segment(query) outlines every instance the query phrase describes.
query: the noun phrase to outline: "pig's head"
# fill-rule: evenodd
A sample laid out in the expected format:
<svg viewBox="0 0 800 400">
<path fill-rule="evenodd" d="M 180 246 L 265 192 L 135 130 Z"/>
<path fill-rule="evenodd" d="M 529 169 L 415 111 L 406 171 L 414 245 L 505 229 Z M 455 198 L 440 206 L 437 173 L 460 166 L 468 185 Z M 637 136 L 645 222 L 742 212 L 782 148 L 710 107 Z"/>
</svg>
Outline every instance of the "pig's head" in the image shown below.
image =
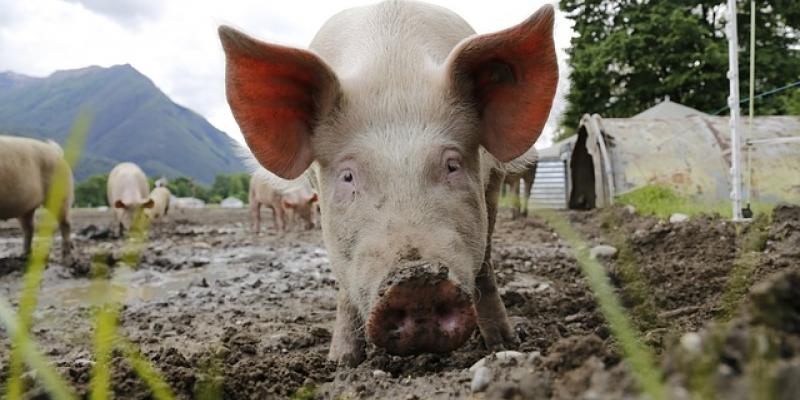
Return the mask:
<svg viewBox="0 0 800 400">
<path fill-rule="evenodd" d="M 153 208 L 155 204 L 154 200 L 150 198 L 146 198 L 139 201 L 131 201 L 115 200 L 114 207 L 120 216 L 119 220 L 125 230 L 129 230 L 139 218 L 144 218 L 149 220 L 149 214 L 145 211 Z"/>
<path fill-rule="evenodd" d="M 476 274 L 481 270 L 487 242 L 487 215 L 485 191 L 490 156 L 504 163 L 521 155 L 536 141 L 549 114 L 558 75 L 552 36 L 553 8 L 546 6 L 523 23 L 501 32 L 464 39 L 438 65 L 407 66 L 400 60 L 385 61 L 394 64 L 375 76 L 337 74 L 313 52 L 263 43 L 224 26 L 219 31 L 227 59 L 227 98 L 252 153 L 264 167 L 283 178 L 297 178 L 312 165 L 319 193 L 323 234 L 337 280 L 364 323 L 368 340 L 392 353 L 447 352 L 460 346 L 471 335 L 477 321 L 474 309 Z"/>
<path fill-rule="evenodd" d="M 292 197 L 284 197 L 282 200 L 282 205 L 284 208 L 292 210 L 305 224 L 305 229 L 309 230 L 314 228 L 315 224 L 316 204 L 318 197 L 316 193 L 309 194 Z"/>
<path fill-rule="evenodd" d="M 143 211 L 147 218 L 151 221 L 155 221 L 159 219 L 163 216 L 160 210 L 153 206 L 154 207 L 144 208 L 143 207 Z"/>
</svg>

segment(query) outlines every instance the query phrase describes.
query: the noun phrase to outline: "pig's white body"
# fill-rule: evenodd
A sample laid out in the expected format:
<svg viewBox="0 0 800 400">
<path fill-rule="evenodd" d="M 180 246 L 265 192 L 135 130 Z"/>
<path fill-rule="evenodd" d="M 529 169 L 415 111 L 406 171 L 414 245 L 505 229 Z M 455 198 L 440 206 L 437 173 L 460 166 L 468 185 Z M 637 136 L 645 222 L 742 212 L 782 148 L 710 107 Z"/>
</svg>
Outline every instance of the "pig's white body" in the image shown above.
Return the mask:
<svg viewBox="0 0 800 400">
<path fill-rule="evenodd" d="M 120 224 L 120 234 L 123 229 L 129 228 L 136 207 L 140 206 L 149 200 L 149 187 L 145 173 L 135 164 L 130 162 L 124 162 L 115 166 L 110 172 L 107 185 L 107 197 L 109 205 L 114 211 L 117 223 Z M 124 207 L 117 207 L 120 201 Z"/>
<path fill-rule="evenodd" d="M 47 191 L 50 186 L 56 166 L 63 161 L 63 154 L 61 149 L 55 142 L 44 142 L 34 139 L 0 136 L 0 184 L 0 220 L 19 217 L 25 213 L 35 209 L 44 203 Z M 67 209 L 71 206 L 73 193 L 72 188 L 72 180 L 70 179 L 66 188 L 67 194 L 65 205 Z"/>
<path fill-rule="evenodd" d="M 51 141 L 47 142 L 25 138 L 0 136 L 0 220 L 12 218 L 19 218 L 25 232 L 25 252 L 29 252 L 33 226 L 33 214 L 36 209 L 43 204 L 59 164 L 67 171 L 65 191 L 66 195 L 59 218 L 61 225 L 66 255 L 69 245 L 69 221 L 68 214 L 73 198 L 73 182 L 71 173 L 63 158 L 63 151 L 57 144 Z"/>
<path fill-rule="evenodd" d="M 155 187 L 150 194 L 150 198 L 154 201 L 154 206 L 151 208 L 146 210 L 147 215 L 150 217 L 151 221 L 155 221 L 167 216 L 170 206 L 171 194 L 167 188 L 163 186 Z"/>
<path fill-rule="evenodd" d="M 314 222 L 314 205 L 311 200 L 313 193 L 309 183 L 302 180 L 298 180 L 289 185 L 283 184 L 277 184 L 272 176 L 262 169 L 252 173 L 250 184 L 249 200 L 253 222 L 253 229 L 257 235 L 260 231 L 261 216 L 260 211 L 261 205 L 272 209 L 275 229 L 280 232 L 287 228 L 286 221 L 288 216 L 294 224 L 298 226 L 302 223 L 301 219 L 307 219 L 306 223 L 312 226 Z"/>
</svg>

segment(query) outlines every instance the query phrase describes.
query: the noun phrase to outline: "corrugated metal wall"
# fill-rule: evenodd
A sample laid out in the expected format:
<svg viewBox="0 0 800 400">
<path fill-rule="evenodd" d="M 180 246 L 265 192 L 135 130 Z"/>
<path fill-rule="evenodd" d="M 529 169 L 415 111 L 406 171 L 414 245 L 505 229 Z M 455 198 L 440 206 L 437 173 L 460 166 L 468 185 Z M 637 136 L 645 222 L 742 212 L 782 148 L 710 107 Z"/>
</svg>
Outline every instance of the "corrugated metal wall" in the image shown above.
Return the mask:
<svg viewBox="0 0 800 400">
<path fill-rule="evenodd" d="M 530 209 L 542 208 L 563 209 L 567 207 L 568 185 L 566 163 L 560 158 L 543 158 L 538 161 L 536 172 L 529 205 Z"/>
</svg>

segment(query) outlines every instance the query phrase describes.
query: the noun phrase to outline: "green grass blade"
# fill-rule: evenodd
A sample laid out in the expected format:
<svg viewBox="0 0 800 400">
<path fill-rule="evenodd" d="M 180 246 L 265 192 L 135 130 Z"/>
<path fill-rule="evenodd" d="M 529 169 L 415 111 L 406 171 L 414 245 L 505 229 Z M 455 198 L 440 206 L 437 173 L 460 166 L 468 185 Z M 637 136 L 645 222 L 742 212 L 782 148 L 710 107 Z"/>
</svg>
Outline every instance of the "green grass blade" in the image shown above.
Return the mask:
<svg viewBox="0 0 800 400">
<path fill-rule="evenodd" d="M 101 286 L 105 293 L 97 297 L 108 299 L 106 303 L 100 306 L 97 311 L 95 326 L 95 364 L 93 368 L 91 386 L 91 399 L 96 400 L 105 400 L 111 398 L 111 353 L 115 342 L 124 343 L 123 350 L 134 369 L 150 388 L 155 397 L 161 399 L 169 399 L 173 397 L 167 385 L 154 368 L 130 345 L 119 337 L 117 327 L 119 312 L 123 299 L 122 294 L 114 290 L 116 284 L 112 279 L 112 285 Z M 123 249 L 123 263 L 132 268 L 138 264 L 141 254 L 146 244 L 149 221 L 144 215 L 143 211 L 140 209 L 135 212 L 133 222 Z"/>
<path fill-rule="evenodd" d="M 653 355 L 648 347 L 642 343 L 636 330 L 626 315 L 624 309 L 615 293 L 602 265 L 596 260 L 590 257 L 588 244 L 581 239 L 579 234 L 571 227 L 566 219 L 554 212 L 539 208 L 538 212 L 548 223 L 573 249 L 579 264 L 586 277 L 614 337 L 622 350 L 624 358 L 641 389 L 652 399 L 666 399 L 666 392 L 662 379 L 662 374 L 655 364 Z"/>
<path fill-rule="evenodd" d="M 144 356 L 140 354 L 135 345 L 123 338 L 118 338 L 117 345 L 125 355 L 126 359 L 132 366 L 134 370 L 145 383 L 147 384 L 156 400 L 171 400 L 175 398 L 169 386 L 159 373 Z"/>
<path fill-rule="evenodd" d="M 10 361 L 10 373 L 7 385 L 7 397 L 12 400 L 21 398 L 23 393 L 22 377 L 24 354 L 21 354 L 25 343 L 31 343 L 28 337 L 33 313 L 38 303 L 38 294 L 40 285 L 52 242 L 52 237 L 57 225 L 57 216 L 60 212 L 65 199 L 68 195 L 68 175 L 71 174 L 70 169 L 78 159 L 85 142 L 91 119 L 87 113 L 81 113 L 77 118 L 70 132 L 64 151 L 64 157 L 67 163 L 59 163 L 54 172 L 54 178 L 48 191 L 45 203 L 47 211 L 39 220 L 27 266 L 19 302 L 18 325 L 16 333 L 13 337 Z"/>
<path fill-rule="evenodd" d="M 111 357 L 116 331 L 116 327 L 118 319 L 118 308 L 116 304 L 106 304 L 99 307 L 96 312 L 95 333 L 94 343 L 95 345 L 95 363 L 92 370 L 92 376 L 90 384 L 92 400 L 108 400 L 111 396 Z"/>
<path fill-rule="evenodd" d="M 20 352 L 23 357 L 25 362 L 38 372 L 38 377 L 52 397 L 57 400 L 68 400 L 75 399 L 76 395 L 55 369 L 42 354 L 38 351 L 38 347 L 34 341 L 25 335 L 24 339 L 20 346 Z M 18 329 L 18 319 L 13 309 L 5 299 L 0 298 L 0 321 L 9 335 L 9 337 L 15 337 Z"/>
</svg>

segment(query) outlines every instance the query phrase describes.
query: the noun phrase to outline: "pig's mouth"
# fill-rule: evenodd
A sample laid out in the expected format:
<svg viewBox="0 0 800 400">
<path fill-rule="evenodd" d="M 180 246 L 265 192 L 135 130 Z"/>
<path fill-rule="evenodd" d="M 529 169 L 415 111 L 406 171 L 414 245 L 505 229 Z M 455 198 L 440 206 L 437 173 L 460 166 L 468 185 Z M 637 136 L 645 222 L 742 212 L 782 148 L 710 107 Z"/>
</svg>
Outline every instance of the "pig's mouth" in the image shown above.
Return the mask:
<svg viewBox="0 0 800 400">
<path fill-rule="evenodd" d="M 370 342 L 392 354 L 403 355 L 423 353 L 437 353 L 448 352 L 458 348 L 471 336 L 476 324 L 476 316 L 471 297 L 468 292 L 448 278 L 448 268 L 442 265 L 420 264 L 404 268 L 385 280 L 379 292 L 379 299 L 373 308 L 367 323 L 367 336 Z"/>
</svg>

